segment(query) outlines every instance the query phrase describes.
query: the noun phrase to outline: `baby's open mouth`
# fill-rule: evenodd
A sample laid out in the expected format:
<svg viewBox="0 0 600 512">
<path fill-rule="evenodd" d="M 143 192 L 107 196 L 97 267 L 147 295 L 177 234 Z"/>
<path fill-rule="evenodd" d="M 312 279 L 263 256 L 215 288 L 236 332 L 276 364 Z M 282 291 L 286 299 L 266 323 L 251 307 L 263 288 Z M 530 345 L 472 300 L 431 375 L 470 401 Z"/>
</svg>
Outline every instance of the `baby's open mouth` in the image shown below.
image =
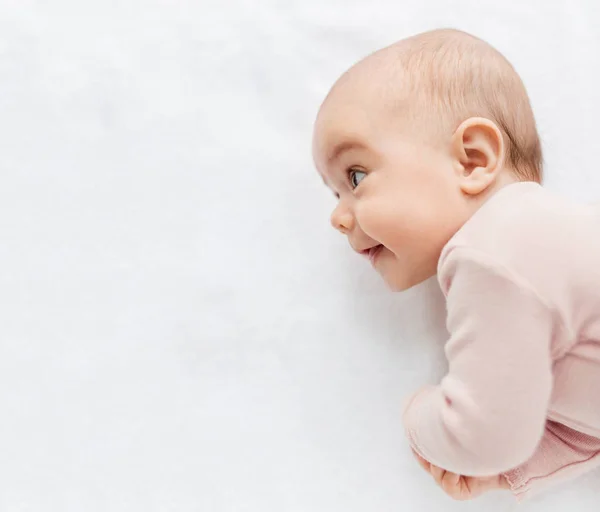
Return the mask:
<svg viewBox="0 0 600 512">
<path fill-rule="evenodd" d="M 373 263 L 375 258 L 380 251 L 383 247 L 383 245 L 379 244 L 368 249 L 361 251 L 361 254 L 368 258 L 371 262 L 372 263 Z"/>
</svg>

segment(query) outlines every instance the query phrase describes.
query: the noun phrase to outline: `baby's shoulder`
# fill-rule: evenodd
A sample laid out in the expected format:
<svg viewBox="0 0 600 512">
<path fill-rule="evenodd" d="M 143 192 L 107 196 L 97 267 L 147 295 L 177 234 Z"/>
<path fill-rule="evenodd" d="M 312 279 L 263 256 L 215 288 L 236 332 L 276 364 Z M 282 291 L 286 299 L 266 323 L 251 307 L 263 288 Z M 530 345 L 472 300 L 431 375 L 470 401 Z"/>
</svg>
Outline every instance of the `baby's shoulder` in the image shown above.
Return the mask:
<svg viewBox="0 0 600 512">
<path fill-rule="evenodd" d="M 596 258 L 585 257 L 585 261 L 600 261 L 600 209 L 572 203 L 546 190 L 538 184 L 529 182 L 510 185 L 501 190 L 483 205 L 463 227 L 457 232 L 444 249 L 439 264 L 443 264 L 444 256 L 460 247 L 459 255 L 477 254 L 482 258 L 523 275 L 556 274 L 557 268 L 567 266 L 575 258 L 581 263 L 581 252 Z"/>
</svg>

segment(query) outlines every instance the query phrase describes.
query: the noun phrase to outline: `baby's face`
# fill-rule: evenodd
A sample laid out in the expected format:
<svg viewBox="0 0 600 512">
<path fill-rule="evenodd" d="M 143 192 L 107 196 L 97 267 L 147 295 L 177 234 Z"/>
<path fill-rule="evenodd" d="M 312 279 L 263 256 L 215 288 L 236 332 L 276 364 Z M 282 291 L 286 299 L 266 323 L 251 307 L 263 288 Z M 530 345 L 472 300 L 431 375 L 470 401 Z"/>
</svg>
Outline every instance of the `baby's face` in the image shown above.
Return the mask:
<svg viewBox="0 0 600 512">
<path fill-rule="evenodd" d="M 411 134 L 409 126 L 402 126 L 375 108 L 372 103 L 346 95 L 336 99 L 334 95 L 322 108 L 315 124 L 313 152 L 316 168 L 326 184 L 339 199 L 331 217 L 332 226 L 348 237 L 349 243 L 355 251 L 370 257 L 371 263 L 390 288 L 398 291 L 407 289 L 436 274 L 438 261 L 442 248 L 469 216 L 456 174 L 450 152 L 440 145 L 429 144 L 426 138 Z"/>
</svg>

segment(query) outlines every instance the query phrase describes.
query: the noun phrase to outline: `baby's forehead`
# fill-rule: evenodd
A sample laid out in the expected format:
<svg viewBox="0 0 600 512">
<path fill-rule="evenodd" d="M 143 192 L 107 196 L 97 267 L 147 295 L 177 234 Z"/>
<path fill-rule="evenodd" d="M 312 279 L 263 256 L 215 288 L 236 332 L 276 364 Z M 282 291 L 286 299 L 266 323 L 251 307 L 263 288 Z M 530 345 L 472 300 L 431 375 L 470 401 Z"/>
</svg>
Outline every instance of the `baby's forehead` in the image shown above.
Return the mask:
<svg viewBox="0 0 600 512">
<path fill-rule="evenodd" d="M 315 124 L 313 140 L 313 152 L 314 158 L 318 166 L 326 167 L 344 152 L 360 150 L 368 150 L 370 146 L 368 130 L 364 123 L 357 122 L 350 115 L 344 114 L 339 115 L 335 115 L 320 119 Z"/>
<path fill-rule="evenodd" d="M 335 142 L 344 137 L 364 138 L 381 120 L 383 114 L 375 102 L 368 96 L 358 91 L 353 95 L 339 94 L 330 95 L 321 106 L 314 127 L 315 137 L 324 142 Z"/>
<path fill-rule="evenodd" d="M 362 101 L 358 98 L 351 101 L 338 101 L 334 97 L 331 102 L 325 103 L 320 111 L 314 126 L 313 139 L 313 152 L 315 160 L 319 160 L 323 165 L 327 164 L 343 153 L 359 151 L 374 151 L 382 139 L 388 137 L 391 133 L 400 134 L 401 118 L 391 119 L 389 114 L 375 102 L 370 100 Z"/>
</svg>

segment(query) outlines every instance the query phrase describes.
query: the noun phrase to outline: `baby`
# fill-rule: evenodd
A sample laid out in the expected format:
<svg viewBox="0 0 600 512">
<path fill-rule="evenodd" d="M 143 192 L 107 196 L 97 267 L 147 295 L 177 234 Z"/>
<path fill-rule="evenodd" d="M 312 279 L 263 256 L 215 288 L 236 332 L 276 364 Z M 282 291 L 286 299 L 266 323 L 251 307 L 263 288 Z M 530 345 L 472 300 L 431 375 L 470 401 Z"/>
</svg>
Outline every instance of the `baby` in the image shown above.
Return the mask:
<svg viewBox="0 0 600 512">
<path fill-rule="evenodd" d="M 486 42 L 456 30 L 435 30 L 406 39 L 372 54 L 348 70 L 336 83 L 321 106 L 315 125 L 313 157 L 321 177 L 339 200 L 330 220 L 358 253 L 365 255 L 392 290 L 405 290 L 436 275 L 447 301 L 447 325 L 450 335 L 445 347 L 450 369 L 439 385 L 424 387 L 412 397 L 404 412 L 405 430 L 415 457 L 450 496 L 467 500 L 491 489 L 510 489 L 519 501 L 551 484 L 569 479 L 600 465 L 600 208 L 569 203 L 542 188 L 542 154 L 535 121 L 523 83 L 509 62 Z"/>
</svg>

